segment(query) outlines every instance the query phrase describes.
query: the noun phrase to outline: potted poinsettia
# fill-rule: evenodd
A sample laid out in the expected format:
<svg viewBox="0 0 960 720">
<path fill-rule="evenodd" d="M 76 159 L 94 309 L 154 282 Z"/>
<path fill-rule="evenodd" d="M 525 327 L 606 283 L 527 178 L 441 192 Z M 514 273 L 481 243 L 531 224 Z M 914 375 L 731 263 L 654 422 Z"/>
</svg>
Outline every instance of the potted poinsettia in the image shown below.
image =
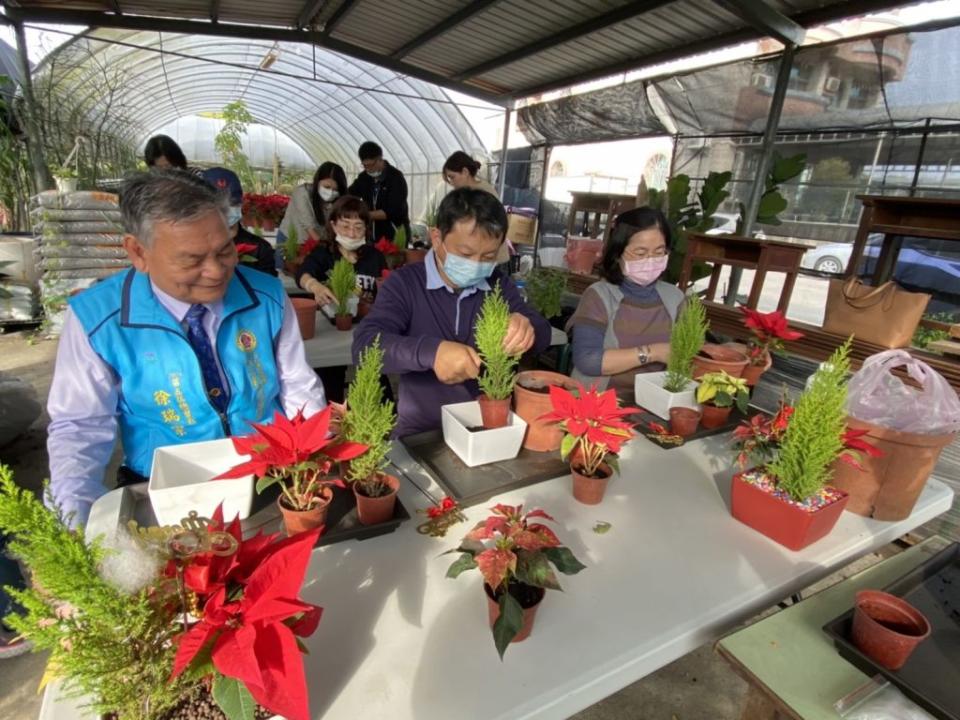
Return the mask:
<svg viewBox="0 0 960 720">
<path fill-rule="evenodd" d="M 633 424 L 623 418 L 639 411 L 636 407 L 619 408 L 616 391 L 612 389 L 600 392 L 594 386 L 587 390 L 580 384 L 574 393 L 556 385 L 550 386 L 550 396 L 553 409 L 541 418 L 546 421 L 559 423 L 565 433 L 561 445 L 561 458 L 569 458 L 573 485 L 573 496 L 583 504 L 598 504 L 603 498 L 609 479 L 618 467 L 617 457 L 623 445 L 634 437 Z"/>
<path fill-rule="evenodd" d="M 349 302 L 357 296 L 356 273 L 353 265 L 346 258 L 341 258 L 334 265 L 329 274 L 328 283 L 330 290 L 336 298 L 335 322 L 338 330 L 346 331 L 351 329 L 353 319 Z"/>
<path fill-rule="evenodd" d="M 697 389 L 696 396 L 697 401 L 703 405 L 703 413 L 701 421 L 705 428 L 716 428 L 724 425 L 735 405 L 742 414 L 747 411 L 749 400 L 749 391 L 744 378 L 734 377 L 723 371 L 705 373 L 700 379 L 700 384 Z"/>
<path fill-rule="evenodd" d="M 510 308 L 502 294 L 501 285 L 497 284 L 493 292 L 488 294 L 484 299 L 474 327 L 475 343 L 482 362 L 482 372 L 478 379 L 481 393 L 478 399 L 484 428 L 491 429 L 507 425 L 510 412 L 510 405 L 516 379 L 516 370 L 520 355 L 506 353 L 503 346 L 510 324 Z"/>
<path fill-rule="evenodd" d="M 347 464 L 346 479 L 353 488 L 360 522 L 365 525 L 381 523 L 393 517 L 397 493 L 400 485 L 398 478 L 383 472 L 389 463 L 387 456 L 391 447 L 389 437 L 395 427 L 396 415 L 393 402 L 384 398 L 380 380 L 383 369 L 384 352 L 378 335 L 374 342 L 361 353 L 355 377 L 346 393 L 346 408 L 341 423 L 341 436 L 348 442 L 364 445 L 367 449 Z"/>
<path fill-rule="evenodd" d="M 849 498 L 847 494 L 828 485 L 834 460 L 846 453 L 845 439 L 853 442 L 849 449 L 856 449 L 863 441 L 846 433 L 846 377 L 849 367 L 849 339 L 815 374 L 808 388 L 789 411 L 785 405 L 769 423 L 751 418 L 751 428 L 736 436 L 739 461 L 746 465 L 750 459 L 758 465 L 734 475 L 731 496 L 733 517 L 792 550 L 799 550 L 827 535 L 839 518 Z"/>
<path fill-rule="evenodd" d="M 699 408 L 694 394 L 697 384 L 694 380 L 694 359 L 704 344 L 709 325 L 703 304 L 696 295 L 687 298 L 671 332 L 669 357 L 665 372 L 637 373 L 635 377 L 635 397 L 637 404 L 653 414 L 665 419 L 669 418 L 671 408 L 678 407 Z"/>
<path fill-rule="evenodd" d="M 488 602 L 488 614 L 496 647 L 501 659 L 510 643 L 525 640 L 532 630 L 535 614 L 547 589 L 561 590 L 554 569 L 566 575 L 575 575 L 585 568 L 549 527 L 538 520 L 555 521 L 552 517 L 539 508 L 523 514 L 523 507 L 499 504 L 492 508 L 492 515 L 474 527 L 454 551 L 462 554 L 447 570 L 447 577 L 455 579 L 466 570 L 480 569 Z"/>
<path fill-rule="evenodd" d="M 753 332 L 753 337 L 749 340 L 748 363 L 741 374 L 749 386 L 754 386 L 759 380 L 760 376 L 772 366 L 772 354 L 783 350 L 783 341 L 795 341 L 804 337 L 803 333 L 789 329 L 787 321 L 782 312 L 778 311 L 763 313 L 741 305 L 740 309 L 744 316 L 744 325 Z"/>
<path fill-rule="evenodd" d="M 256 492 L 260 493 L 278 483 L 281 490 L 277 503 L 288 535 L 324 526 L 333 493 L 331 486 L 345 487 L 340 479 L 327 477 L 333 462 L 351 460 L 366 451 L 367 445 L 348 441 L 337 442 L 330 435 L 332 406 L 328 406 L 306 419 L 301 411 L 291 420 L 278 411 L 270 425 L 251 424 L 255 432 L 249 435 L 231 438 L 237 454 L 250 456 L 250 459 L 231 468 L 214 479 L 232 479 L 252 475 L 256 478 Z"/>
</svg>

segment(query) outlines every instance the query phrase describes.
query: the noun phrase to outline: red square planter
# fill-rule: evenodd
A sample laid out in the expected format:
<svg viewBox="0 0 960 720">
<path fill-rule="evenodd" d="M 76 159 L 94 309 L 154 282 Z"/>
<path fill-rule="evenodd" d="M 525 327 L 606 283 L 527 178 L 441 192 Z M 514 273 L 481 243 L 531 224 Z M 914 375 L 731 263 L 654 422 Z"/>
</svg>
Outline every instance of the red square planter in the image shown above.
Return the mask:
<svg viewBox="0 0 960 720">
<path fill-rule="evenodd" d="M 826 536 L 834 528 L 850 497 L 844 492 L 839 500 L 814 512 L 808 512 L 794 505 L 783 501 L 742 478 L 745 473 L 738 473 L 733 476 L 732 489 L 732 514 L 736 519 L 791 550 L 800 550 Z"/>
</svg>

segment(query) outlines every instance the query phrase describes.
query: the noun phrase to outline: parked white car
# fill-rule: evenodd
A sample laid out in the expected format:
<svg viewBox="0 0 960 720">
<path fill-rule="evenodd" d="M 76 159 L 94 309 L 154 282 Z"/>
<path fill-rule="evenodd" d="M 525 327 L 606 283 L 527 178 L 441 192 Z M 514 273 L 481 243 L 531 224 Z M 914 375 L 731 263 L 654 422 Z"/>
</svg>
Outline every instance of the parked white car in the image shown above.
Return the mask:
<svg viewBox="0 0 960 720">
<path fill-rule="evenodd" d="M 801 262 L 801 267 L 817 271 L 829 273 L 840 273 L 845 270 L 850 260 L 852 249 L 852 244 L 842 243 L 830 243 L 807 251 L 803 256 Z"/>
</svg>

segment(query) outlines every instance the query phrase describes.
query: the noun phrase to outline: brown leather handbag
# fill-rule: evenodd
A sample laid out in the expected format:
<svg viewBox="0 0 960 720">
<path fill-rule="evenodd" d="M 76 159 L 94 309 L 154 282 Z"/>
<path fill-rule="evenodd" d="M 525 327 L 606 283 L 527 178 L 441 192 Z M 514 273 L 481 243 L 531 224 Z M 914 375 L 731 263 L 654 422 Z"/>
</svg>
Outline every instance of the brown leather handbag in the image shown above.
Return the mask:
<svg viewBox="0 0 960 720">
<path fill-rule="evenodd" d="M 864 284 L 855 278 L 845 280 L 830 280 L 823 325 L 823 330 L 845 336 L 852 334 L 859 340 L 888 348 L 909 347 L 914 333 L 931 298 L 930 294 L 906 292 L 890 280 L 876 288 Z"/>
</svg>

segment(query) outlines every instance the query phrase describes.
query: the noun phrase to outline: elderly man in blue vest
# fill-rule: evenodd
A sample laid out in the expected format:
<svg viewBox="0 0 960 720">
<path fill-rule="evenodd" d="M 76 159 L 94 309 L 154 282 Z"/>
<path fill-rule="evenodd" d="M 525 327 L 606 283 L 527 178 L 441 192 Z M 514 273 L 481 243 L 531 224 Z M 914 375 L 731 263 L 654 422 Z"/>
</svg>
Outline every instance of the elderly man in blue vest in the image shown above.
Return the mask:
<svg viewBox="0 0 960 720">
<path fill-rule="evenodd" d="M 118 484 L 146 481 L 155 449 L 161 446 L 215 439 L 249 432 L 251 422 L 267 422 L 278 409 L 291 416 L 302 408 L 308 415 L 325 407 L 324 391 L 314 371 L 307 365 L 295 314 L 279 280 L 266 274 L 237 266 L 238 254 L 227 228 L 227 199 L 196 177 L 176 170 L 137 175 L 125 184 L 121 197 L 125 249 L 134 267 L 93 286 L 71 300 L 64 322 L 48 404 L 50 419 L 48 442 L 52 495 L 74 526 L 85 524 L 93 501 L 104 492 L 103 475 L 113 453 L 118 427 L 125 453 Z"/>
</svg>

